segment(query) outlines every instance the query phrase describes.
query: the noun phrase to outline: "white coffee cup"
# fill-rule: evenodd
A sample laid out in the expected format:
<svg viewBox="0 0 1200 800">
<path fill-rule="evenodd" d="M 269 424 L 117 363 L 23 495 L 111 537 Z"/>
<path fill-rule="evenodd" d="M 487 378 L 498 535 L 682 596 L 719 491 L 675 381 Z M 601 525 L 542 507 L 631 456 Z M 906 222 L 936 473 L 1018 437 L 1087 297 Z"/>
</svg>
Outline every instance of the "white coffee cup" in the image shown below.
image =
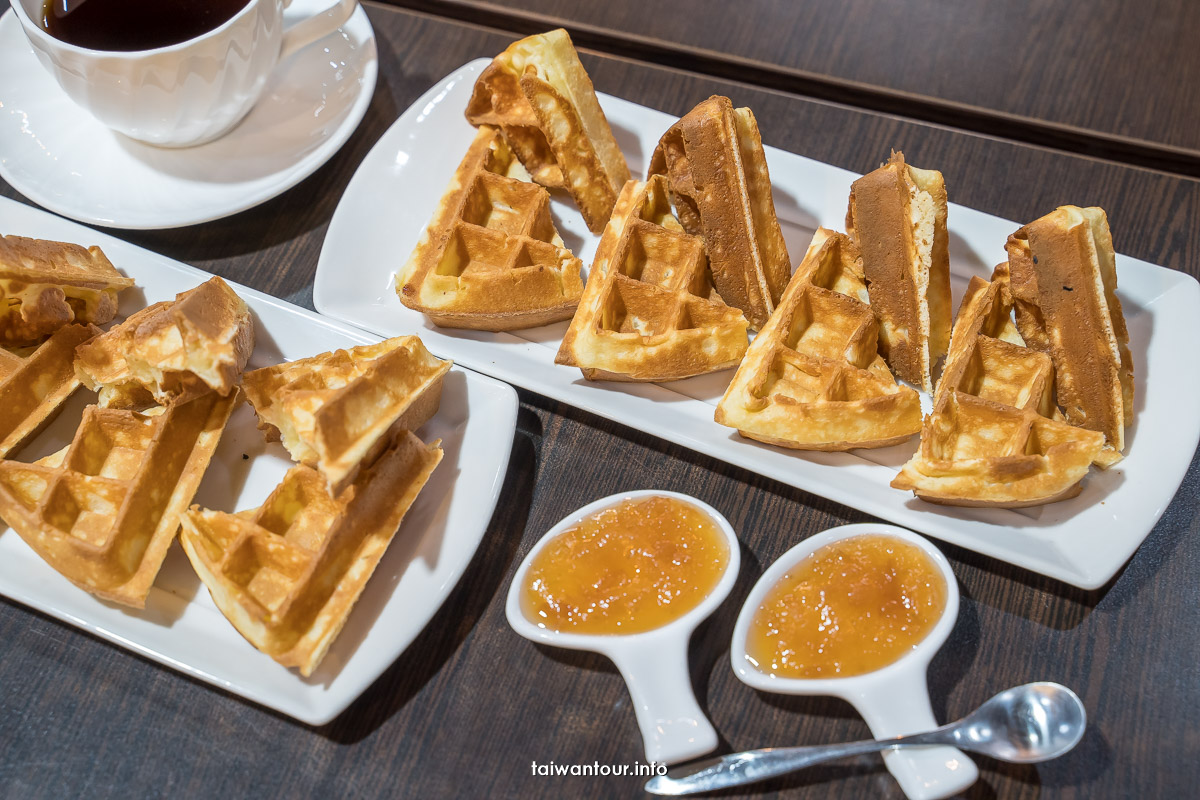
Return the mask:
<svg viewBox="0 0 1200 800">
<path fill-rule="evenodd" d="M 341 0 L 284 30 L 283 12 L 292 0 L 250 0 L 237 14 L 217 28 L 179 44 L 142 51 L 104 51 L 75 46 L 51 36 L 39 23 L 44 0 L 9 0 L 37 56 L 72 100 L 107 126 L 140 141 L 167 147 L 192 146 L 216 139 L 234 127 L 249 111 L 261 94 L 275 65 L 292 53 L 338 29 L 357 7 L 357 0 Z"/>
</svg>

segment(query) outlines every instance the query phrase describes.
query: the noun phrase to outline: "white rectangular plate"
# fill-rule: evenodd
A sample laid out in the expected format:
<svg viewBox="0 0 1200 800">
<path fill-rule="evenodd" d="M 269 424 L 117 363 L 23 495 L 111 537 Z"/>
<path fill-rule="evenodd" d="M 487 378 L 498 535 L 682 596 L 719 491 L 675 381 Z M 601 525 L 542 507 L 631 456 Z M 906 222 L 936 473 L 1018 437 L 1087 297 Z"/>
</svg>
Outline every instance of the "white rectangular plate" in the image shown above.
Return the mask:
<svg viewBox="0 0 1200 800">
<path fill-rule="evenodd" d="M 1037 508 L 1020 510 L 948 508 L 927 504 L 888 486 L 898 469 L 916 449 L 917 440 L 892 448 L 828 454 L 790 451 L 749 441 L 713 421 L 713 409 L 733 373 L 729 372 L 659 385 L 585 381 L 578 370 L 553 364 L 566 323 L 508 334 L 437 329 L 418 313 L 399 304 L 392 280 L 417 242 L 475 132 L 462 115 L 474 82 L 487 59 L 465 65 L 430 90 L 399 118 L 360 165 L 331 221 L 318 266 L 313 301 L 321 312 L 386 335 L 419 332 L 434 352 L 534 391 L 924 533 L 1085 588 L 1098 588 L 1116 573 L 1150 531 L 1182 481 L 1200 437 L 1200 415 L 1179 405 L 1200 392 L 1200 350 L 1172 344 L 1200 342 L 1200 286 L 1191 276 L 1118 255 L 1119 290 L 1130 330 L 1136 375 L 1136 418 L 1127 435 L 1126 459 L 1108 472 L 1091 471 L 1078 498 Z M 803 254 L 817 225 L 842 229 L 853 173 L 768 146 L 767 153 L 777 211 L 793 259 Z M 956 305 L 972 275 L 990 276 L 992 266 L 1005 259 L 1004 242 L 1019 224 L 953 204 L 949 214 L 952 277 Z M 599 98 L 634 175 L 641 175 L 662 133 L 675 121 L 670 115 L 603 94 Z M 569 200 L 555 196 L 552 209 L 564 241 L 588 265 L 598 244 Z"/>
<path fill-rule="evenodd" d="M 47 565 L 12 531 L 0 526 L 0 593 L 161 663 L 310 724 L 327 723 L 361 694 L 411 643 L 437 611 L 469 563 L 489 523 L 507 470 L 518 404 L 512 387 L 456 366 L 446 377 L 439 413 L 417 433 L 426 441 L 442 438 L 443 460 L 411 509 L 318 672 L 307 680 L 252 647 L 219 612 L 177 543 L 173 545 L 143 611 L 107 604 L 71 584 Z M 138 283 L 121 294 L 120 318 L 150 303 L 170 299 L 210 278 L 209 274 L 48 213 L 0 197 L 0 233 L 99 245 L 116 267 Z M 293 463 L 279 443 L 265 444 L 249 404 L 241 404 L 233 415 L 193 502 L 208 508 L 233 511 L 259 506 Z M 376 341 L 376 337 L 250 289 L 232 284 L 254 313 L 257 341 L 250 369 Z M 80 390 L 60 417 L 17 457 L 28 462 L 68 444 L 84 408 L 95 396 Z"/>
</svg>

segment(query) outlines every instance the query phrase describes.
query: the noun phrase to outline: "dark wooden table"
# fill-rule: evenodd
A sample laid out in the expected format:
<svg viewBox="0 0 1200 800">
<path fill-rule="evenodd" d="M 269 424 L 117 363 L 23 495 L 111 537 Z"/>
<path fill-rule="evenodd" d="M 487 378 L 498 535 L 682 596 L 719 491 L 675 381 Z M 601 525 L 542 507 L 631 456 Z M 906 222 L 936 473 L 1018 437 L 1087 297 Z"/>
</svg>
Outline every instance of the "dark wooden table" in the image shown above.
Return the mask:
<svg viewBox="0 0 1200 800">
<path fill-rule="evenodd" d="M 531 762 L 626 764 L 641 760 L 641 743 L 623 684 L 611 665 L 599 657 L 538 647 L 511 633 L 504 619 L 503 598 L 517 562 L 549 526 L 582 503 L 625 489 L 658 488 L 691 492 L 723 512 L 742 536 L 743 569 L 730 601 L 696 633 L 690 650 L 694 688 L 729 750 L 866 737 L 866 725 L 841 701 L 760 695 L 737 681 L 728 665 L 728 644 L 739 603 L 763 569 L 795 542 L 828 526 L 865 519 L 863 514 L 523 391 L 511 465 L 495 517 L 466 575 L 439 613 L 407 652 L 335 722 L 316 730 L 183 677 L 12 603 L 0 602 L 0 797 L 280 796 L 581 798 L 640 796 L 640 781 L 630 778 L 551 778 L 531 775 Z M 1113 798 L 1193 796 L 1200 777 L 1200 736 L 1192 720 L 1200 713 L 1200 596 L 1200 468 L 1194 459 L 1182 488 L 1145 544 L 1108 588 L 1088 593 L 945 544 L 964 593 L 958 626 L 930 670 L 929 682 L 938 718 L 956 718 L 1002 688 L 1036 679 L 1057 680 L 1076 689 L 1088 707 L 1091 726 L 1078 750 L 1048 765 L 1016 767 L 978 758 L 983 778 L 966 795 L 972 798 Z M 953 200 L 1010 218 L 1028 220 L 1062 203 L 1099 204 L 1108 209 L 1120 251 L 1197 275 L 1200 271 L 1200 185 L 1191 179 L 1009 142 L 587 52 L 584 60 L 598 88 L 677 115 L 716 91 L 754 108 L 767 143 L 848 168 L 868 170 L 892 147 L 903 148 L 915 163 L 942 168 Z M 311 308 L 311 286 L 321 242 L 334 207 L 358 163 L 395 117 L 434 82 L 465 61 L 502 50 L 510 34 L 371 4 L 381 55 L 380 83 L 364 123 L 340 153 L 302 185 L 255 209 L 211 224 L 164 232 L 117 232 L 123 238 Z M 866 757 L 765 784 L 743 795 L 846 798 L 902 796 L 877 757 Z M 1194 413 L 1195 398 L 1180 398 L 1180 413 Z M 20 197 L 0 182 L 0 194 Z"/>
<path fill-rule="evenodd" d="M 1200 21 L 1200 5 L 1190 0 L 1096 0 L 1086 3 L 1039 0 L 611 0 L 602 3 L 573 0 L 385 0 L 390 3 L 528 33 L 543 30 L 549 24 L 567 26 L 580 43 L 646 61 L 979 132 L 1200 175 L 1200 115 L 1193 90 L 1200 80 L 1200 50 L 1193 44 Z"/>
</svg>

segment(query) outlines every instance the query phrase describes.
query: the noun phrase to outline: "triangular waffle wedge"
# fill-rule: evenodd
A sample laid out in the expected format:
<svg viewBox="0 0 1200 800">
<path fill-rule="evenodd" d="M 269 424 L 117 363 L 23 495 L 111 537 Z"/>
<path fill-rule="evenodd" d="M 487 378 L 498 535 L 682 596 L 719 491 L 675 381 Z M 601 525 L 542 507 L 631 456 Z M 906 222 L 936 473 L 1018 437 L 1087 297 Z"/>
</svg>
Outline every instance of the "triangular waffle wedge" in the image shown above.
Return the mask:
<svg viewBox="0 0 1200 800">
<path fill-rule="evenodd" d="M 179 526 L 179 518 L 193 497 L 237 399 L 236 393 L 225 398 L 211 392 L 192 401 L 154 410 L 152 414 L 89 405 L 70 446 L 31 464 L 0 459 L 0 517 L 48 563 L 75 584 L 101 598 L 141 608 Z"/>
<path fill-rule="evenodd" d="M 243 388 L 269 440 L 281 440 L 295 461 L 318 470 L 328 480 L 332 493 L 339 493 L 352 480 L 360 464 L 369 463 L 401 429 L 416 430 L 437 411 L 443 380 L 452 363 L 433 357 L 416 336 L 406 336 L 251 371 L 243 377 Z"/>
<path fill-rule="evenodd" d="M 116 313 L 118 292 L 134 285 L 134 281 L 121 275 L 109 261 L 99 247 L 85 248 L 75 244 L 13 236 L 0 236 L 0 328 L 0 344 L 11 346 L 34 343 L 66 324 L 73 322 L 101 324 L 109 322 Z"/>
<path fill-rule="evenodd" d="M 144 407 L 152 403 L 185 402 L 211 390 L 225 397 L 234 391 L 254 345 L 254 323 L 247 305 L 221 278 L 215 277 L 195 288 L 177 295 L 175 300 L 156 303 L 130 316 L 124 322 L 77 349 L 76 369 L 85 386 L 99 392 L 101 405 L 130 408 Z"/>
<path fill-rule="evenodd" d="M 893 487 L 911 491 L 924 500 L 948 505 L 1014 507 L 1044 504 L 1077 495 L 1082 479 L 1103 443 L 1103 436 L 1050 418 L 1056 413 L 1053 400 L 1054 368 L 1048 356 L 1026 347 L 1012 320 L 1006 269 L 1001 265 L 990 283 L 976 276 L 971 281 L 958 312 L 948 357 L 934 400 L 933 412 L 925 419 L 919 449 L 891 483 Z"/>
<path fill-rule="evenodd" d="M 483 125 L 476 136 L 415 250 L 395 281 L 401 303 L 425 314 L 438 326 L 498 331 L 537 326 L 572 317 L 582 292 L 581 261 L 567 250 L 552 221 L 547 190 L 522 178 L 528 177 L 497 129 Z"/>
<path fill-rule="evenodd" d="M 621 189 L 631 174 L 598 101 L 591 82 L 566 31 L 559 29 L 515 41 L 488 66 L 477 80 L 465 114 L 472 124 L 499 126 L 534 180 L 552 188 L 567 188 L 592 232 L 602 231 Z"/>
<path fill-rule="evenodd" d="M 75 348 L 102 331 L 93 325 L 68 324 L 58 329 L 34 351 L 24 357 L 0 348 L 0 458 L 4 458 L 36 434 L 57 415 L 63 404 L 81 384 L 73 367 Z"/>
<path fill-rule="evenodd" d="M 747 323 L 741 312 L 723 303 L 709 282 L 703 245 L 699 238 L 686 234 L 672 214 L 663 176 L 655 176 L 645 183 L 631 180 L 624 188 L 598 247 L 581 303 L 560 346 L 556 363 L 580 367 L 586 378 L 634 381 L 674 380 L 736 366 L 747 349 Z"/>
<path fill-rule="evenodd" d="M 766 326 L 757 335 L 715 412 L 716 422 L 736 429 L 747 438 L 796 449 L 833 451 L 881 447 L 900 443 L 918 431 L 921 424 L 920 399 L 913 389 L 897 384 L 877 350 L 878 324 L 868 304 L 858 250 L 846 236 L 820 227 Z"/>
<path fill-rule="evenodd" d="M 790 278 L 790 261 L 775 211 L 765 155 L 754 114 L 747 108 L 734 109 L 729 98 L 715 95 L 697 106 L 664 133 L 652 157 L 649 175 L 666 174 L 680 220 L 688 233 L 702 236 L 709 257 L 714 285 L 725 302 L 744 311 L 751 328 L 757 330 L 767 322 Z"/>
<path fill-rule="evenodd" d="M 1117 281 L 1114 252 L 1106 215 L 1102 209 L 1065 206 L 1025 226 L 1010 236 L 1007 245 L 1017 326 L 1031 347 L 1052 357 L 1057 375 L 1057 401 L 1069 423 L 1105 434 L 1106 444 L 1096 463 L 1106 467 L 1121 459 L 1124 446 L 1124 427 L 1133 421 L 1133 365 L 1128 343 L 1128 333 L 1116 289 Z"/>
<path fill-rule="evenodd" d="M 426 447 L 414 434 L 405 431 L 372 465 L 363 468 L 348 488 L 334 498 L 320 474 L 305 466 L 293 467 L 260 508 L 233 514 L 193 508 L 184 515 L 181 544 L 219 609 L 253 645 L 287 667 L 297 667 L 304 676 L 311 675 L 327 652 L 415 498 L 442 457 L 438 442 Z"/>
<path fill-rule="evenodd" d="M 484 125 L 499 128 L 510 147 L 533 181 L 543 186 L 556 189 L 566 189 L 561 167 L 556 162 L 545 135 L 542 131 L 536 112 L 522 91 L 519 76 L 509 65 L 500 63 L 497 58 L 486 68 L 477 81 L 466 111 L 467 120 L 478 127 Z"/>
<path fill-rule="evenodd" d="M 881 352 L 898 377 L 933 393 L 932 369 L 949 345 L 952 315 L 947 232 L 947 196 L 941 172 L 922 170 L 906 164 L 902 153 L 893 152 L 887 163 L 852 183 L 846 222 L 847 231 L 861 251 L 872 308 L 879 318 Z"/>
</svg>

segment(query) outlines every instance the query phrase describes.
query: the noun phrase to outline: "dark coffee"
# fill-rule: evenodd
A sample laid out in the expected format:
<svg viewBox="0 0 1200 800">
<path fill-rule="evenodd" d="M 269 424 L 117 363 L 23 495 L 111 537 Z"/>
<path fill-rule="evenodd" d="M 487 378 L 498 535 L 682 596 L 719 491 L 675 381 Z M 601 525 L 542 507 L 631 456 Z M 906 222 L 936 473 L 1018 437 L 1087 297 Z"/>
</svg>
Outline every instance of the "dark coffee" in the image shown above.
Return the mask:
<svg viewBox="0 0 1200 800">
<path fill-rule="evenodd" d="M 250 0 L 46 0 L 43 6 L 41 26 L 53 36 L 67 43 L 90 49 L 116 51 L 138 51 L 168 46 L 189 40 L 221 26 L 247 5 Z"/>
</svg>

